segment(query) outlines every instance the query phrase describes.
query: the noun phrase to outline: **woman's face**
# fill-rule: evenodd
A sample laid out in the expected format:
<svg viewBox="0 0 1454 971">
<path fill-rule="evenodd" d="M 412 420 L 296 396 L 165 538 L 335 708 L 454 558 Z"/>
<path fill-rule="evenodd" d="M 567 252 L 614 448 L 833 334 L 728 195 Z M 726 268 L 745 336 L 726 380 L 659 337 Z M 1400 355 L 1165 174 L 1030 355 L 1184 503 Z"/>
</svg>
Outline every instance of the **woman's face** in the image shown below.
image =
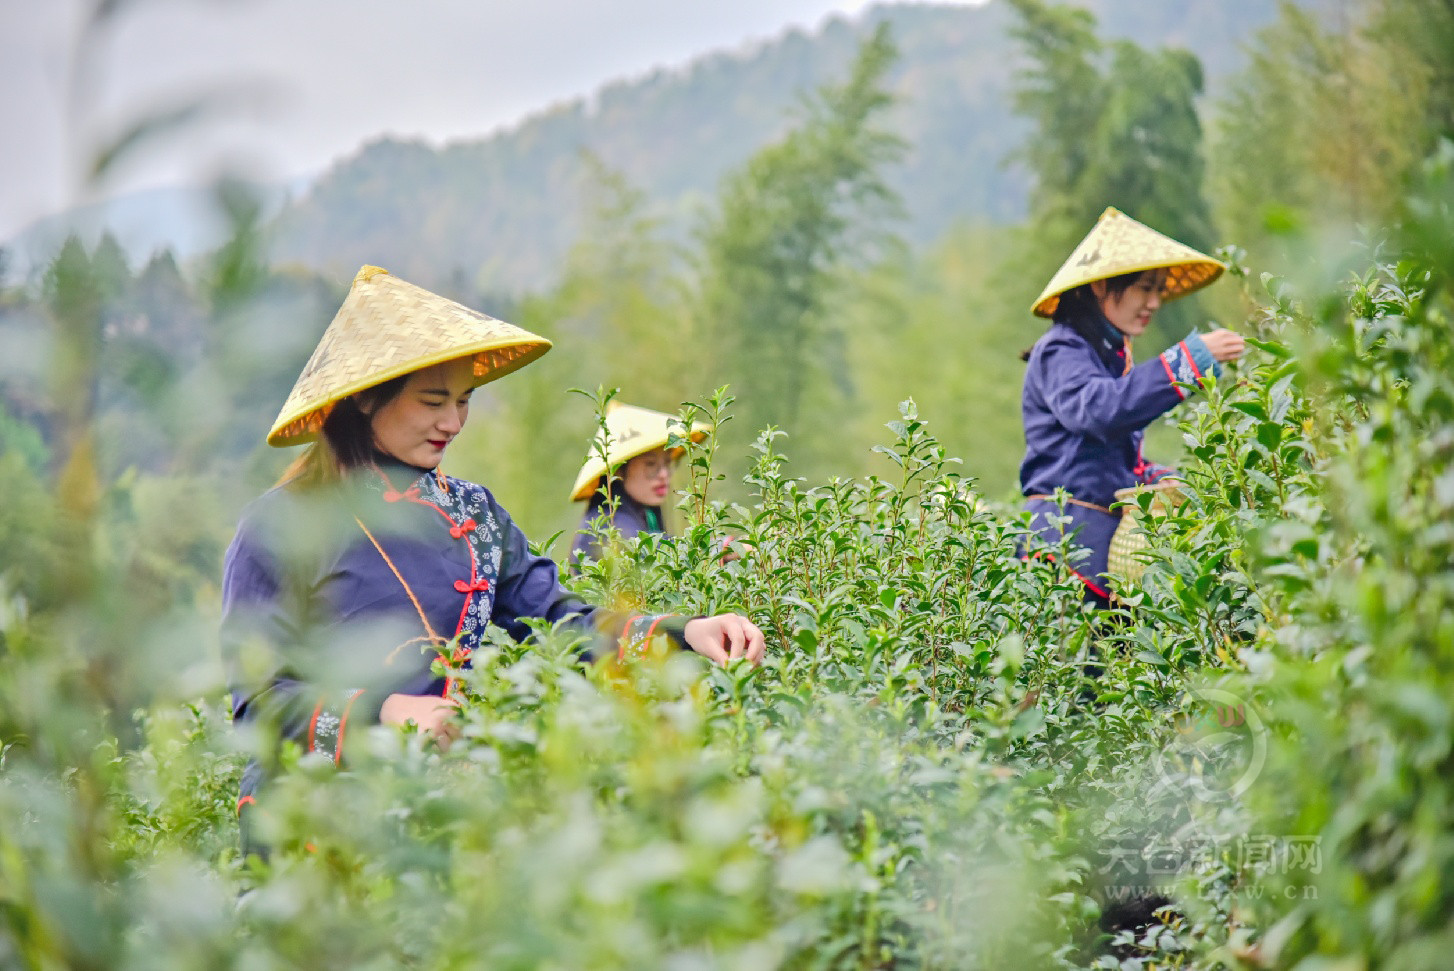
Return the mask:
<svg viewBox="0 0 1454 971">
<path fill-rule="evenodd" d="M 664 502 L 669 490 L 672 463 L 664 448 L 658 448 L 630 459 L 622 471 L 623 488 L 630 498 L 644 506 L 659 506 Z"/>
<path fill-rule="evenodd" d="M 447 446 L 460 431 L 467 420 L 473 382 L 472 360 L 467 358 L 432 366 L 410 374 L 401 392 L 371 413 L 371 427 L 375 446 L 386 455 L 413 466 L 432 469 L 438 465 Z"/>
<path fill-rule="evenodd" d="M 1104 280 L 1093 281 L 1091 287 L 1107 320 L 1123 334 L 1132 338 L 1137 337 L 1145 332 L 1155 311 L 1159 308 L 1166 277 L 1166 270 L 1147 270 L 1130 286 L 1119 294 L 1111 293 Z"/>
</svg>

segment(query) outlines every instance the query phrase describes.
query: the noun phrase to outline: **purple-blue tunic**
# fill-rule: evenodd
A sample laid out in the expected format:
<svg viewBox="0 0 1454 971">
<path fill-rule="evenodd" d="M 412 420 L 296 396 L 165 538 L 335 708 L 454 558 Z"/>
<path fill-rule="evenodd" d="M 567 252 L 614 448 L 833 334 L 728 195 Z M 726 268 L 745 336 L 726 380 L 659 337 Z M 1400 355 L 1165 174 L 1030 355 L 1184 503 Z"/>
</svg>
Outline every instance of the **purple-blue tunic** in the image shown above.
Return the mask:
<svg viewBox="0 0 1454 971">
<path fill-rule="evenodd" d="M 308 491 L 274 488 L 247 506 L 224 562 L 222 644 L 237 721 L 263 721 L 304 748 L 341 761 L 347 729 L 376 722 L 389 694 L 445 694 L 449 685 L 430 668 L 441 652 L 466 663 L 490 623 L 520 641 L 530 634 L 525 620 L 565 621 L 592 635 L 585 659 L 623 645 L 638 645 L 654 632 L 666 633 L 682 648 L 686 618 L 669 615 L 628 615 L 588 605 L 561 586 L 555 561 L 531 552 L 524 534 L 484 486 L 400 464 L 354 470 L 339 487 Z M 251 802 L 263 770 L 255 764 L 245 774 L 240 805 Z"/>
<path fill-rule="evenodd" d="M 660 508 L 648 508 L 626 494 L 624 488 L 616 489 L 617 503 L 613 514 L 608 515 L 609 508 L 604 498 L 599 493 L 590 499 L 573 543 L 569 561 L 573 571 L 579 571 L 579 559 L 584 556 L 599 560 L 601 551 L 595 534 L 604 526 L 610 526 L 624 540 L 631 539 L 642 533 L 664 534 Z"/>
<path fill-rule="evenodd" d="M 1202 339 L 1194 333 L 1153 359 L 1132 367 L 1125 338 L 1103 316 L 1084 331 L 1101 335 L 1099 349 L 1068 323 L 1056 322 L 1037 342 L 1030 353 L 1021 400 L 1026 451 L 1020 470 L 1020 484 L 1035 530 L 1047 544 L 1059 545 L 1062 527 L 1049 519 L 1063 514 L 1072 520 L 1062 528 L 1089 554 L 1073 567 L 1092 593 L 1105 597 L 1105 574 L 1110 541 L 1120 518 L 1120 510 L 1110 510 L 1117 489 L 1156 481 L 1172 471 L 1146 462 L 1140 453 L 1145 426 L 1175 406 L 1210 373 L 1220 370 Z M 1060 512 L 1053 496 L 1060 487 L 1076 500 Z"/>
</svg>

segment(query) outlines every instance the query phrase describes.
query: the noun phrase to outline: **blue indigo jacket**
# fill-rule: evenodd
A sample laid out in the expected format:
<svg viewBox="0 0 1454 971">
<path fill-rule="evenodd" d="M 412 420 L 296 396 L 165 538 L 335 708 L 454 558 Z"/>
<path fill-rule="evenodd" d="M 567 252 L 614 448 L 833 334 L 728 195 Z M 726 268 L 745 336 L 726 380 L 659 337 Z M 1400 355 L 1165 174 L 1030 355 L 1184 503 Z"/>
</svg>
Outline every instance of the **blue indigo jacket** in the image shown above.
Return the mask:
<svg viewBox="0 0 1454 971">
<path fill-rule="evenodd" d="M 1102 595 L 1110 541 L 1121 515 L 1110 509 L 1116 490 L 1157 480 L 1172 470 L 1146 462 L 1140 453 L 1145 426 L 1187 397 L 1208 375 L 1221 372 L 1202 339 L 1194 333 L 1151 360 L 1133 366 L 1125 338 L 1102 315 L 1097 319 L 1081 330 L 1099 335 L 1098 347 L 1066 322 L 1056 322 L 1031 350 L 1021 399 L 1026 451 L 1020 470 L 1020 484 L 1036 533 L 1049 544 L 1059 544 L 1062 528 L 1049 518 L 1064 515 L 1072 520 L 1063 527 L 1089 555 L 1073 567 L 1093 592 Z M 1074 499 L 1061 513 L 1052 497 L 1062 488 Z"/>
<path fill-rule="evenodd" d="M 446 694 L 449 682 L 431 669 L 442 653 L 466 664 L 489 623 L 521 641 L 530 634 L 525 619 L 568 622 L 591 634 L 586 660 L 613 650 L 625 655 L 640 648 L 655 633 L 666 633 L 682 648 L 686 618 L 669 615 L 629 615 L 588 605 L 561 586 L 555 561 L 531 552 L 525 536 L 487 489 L 474 483 L 399 464 L 356 469 L 339 486 L 304 492 L 277 486 L 247 506 L 224 561 L 222 644 L 236 721 L 269 721 L 280 735 L 339 763 L 352 730 L 376 722 L 389 694 Z M 263 771 L 255 764 L 245 772 L 241 805 L 250 802 Z"/>
<path fill-rule="evenodd" d="M 665 534 L 660 508 L 646 506 L 633 499 L 620 488 L 616 488 L 618 502 L 614 514 L 608 517 L 608 506 L 599 492 L 590 500 L 573 543 L 570 556 L 571 568 L 575 570 L 582 555 L 598 560 L 602 552 L 593 531 L 607 525 L 615 529 L 622 539 L 630 539 L 642 533 Z"/>
</svg>

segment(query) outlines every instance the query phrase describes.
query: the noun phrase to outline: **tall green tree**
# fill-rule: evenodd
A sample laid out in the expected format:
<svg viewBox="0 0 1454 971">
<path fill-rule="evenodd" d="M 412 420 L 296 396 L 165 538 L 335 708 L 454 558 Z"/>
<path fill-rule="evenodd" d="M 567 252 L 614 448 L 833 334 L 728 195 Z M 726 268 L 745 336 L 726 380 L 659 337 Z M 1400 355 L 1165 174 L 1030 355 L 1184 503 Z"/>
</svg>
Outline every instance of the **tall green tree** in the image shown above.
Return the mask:
<svg viewBox="0 0 1454 971">
<path fill-rule="evenodd" d="M 1428 140 L 1439 135 L 1446 137 L 1454 136 L 1454 40 L 1454 5 L 1446 0 L 1372 0 L 1375 5 L 1368 34 L 1388 52 L 1403 52 L 1403 57 L 1390 57 L 1384 62 L 1418 78 L 1419 105 L 1423 118 L 1418 130 L 1422 133 L 1421 146 L 1426 152 L 1431 147 Z"/>
<path fill-rule="evenodd" d="M 1095 15 L 1077 7 L 1049 5 L 1041 0 L 1010 0 L 1020 19 L 1010 31 L 1025 53 L 1028 64 L 1016 73 L 1012 100 L 1016 110 L 1036 125 L 1015 157 L 1029 166 L 1036 180 L 1032 192 L 1032 216 L 1038 228 L 1037 236 L 1058 252 L 1060 242 L 1075 243 L 1075 227 L 1085 225 L 1097 212 L 1097 200 L 1082 197 L 1098 139 L 1093 138 L 1109 97 L 1107 82 L 1097 65 L 1105 49 L 1096 32 Z"/>
<path fill-rule="evenodd" d="M 107 301 L 106 283 L 94 269 L 91 257 L 77 236 L 69 237 L 46 270 L 42 280 L 42 298 L 49 329 L 51 360 L 48 405 L 52 426 L 53 454 L 57 469 L 69 463 L 91 430 L 98 401 L 103 337 L 103 316 Z"/>
<path fill-rule="evenodd" d="M 829 384 L 843 379 L 841 330 L 832 315 L 836 299 L 842 295 L 847 270 L 870 259 L 892 241 L 884 220 L 897 211 L 898 200 L 884 180 L 884 170 L 902 154 L 902 142 L 879 125 L 892 100 L 883 83 L 897 53 L 886 24 L 862 44 L 845 83 L 825 87 L 805 100 L 801 122 L 778 142 L 760 151 L 725 180 L 718 210 L 701 231 L 704 264 L 700 302 L 709 352 L 720 368 L 720 383 L 730 383 L 737 395 L 740 434 L 753 434 L 767 424 L 794 427 L 814 379 L 832 371 Z"/>
<path fill-rule="evenodd" d="M 1341 17 L 1321 17 L 1292 3 L 1283 4 L 1278 21 L 1261 32 L 1251 47 L 1249 67 L 1234 83 L 1220 108 L 1212 152 L 1213 188 L 1226 230 L 1253 253 L 1253 262 L 1278 268 L 1308 261 L 1306 247 L 1351 239 L 1365 226 L 1392 218 L 1412 169 L 1432 150 L 1434 139 L 1454 125 L 1454 74 L 1446 53 L 1454 43 L 1454 7 L 1443 0 L 1361 0 L 1343 8 Z"/>
<path fill-rule="evenodd" d="M 1172 48 L 1149 50 L 1129 41 L 1103 42 L 1097 34 L 1095 17 L 1087 11 L 1037 0 L 1009 0 L 1019 18 L 1012 30 L 1027 59 L 1015 78 L 1014 107 L 1033 122 L 1036 128 L 1017 157 L 1031 168 L 1035 181 L 1031 197 L 1033 254 L 1024 264 L 1046 278 L 1108 206 L 1113 206 L 1167 234 L 1202 250 L 1213 244 L 1212 222 L 1205 194 L 1204 138 L 1196 102 L 1204 87 L 1200 61 L 1188 51 Z M 1192 321 L 1195 311 L 1186 304 L 1174 304 L 1157 318 L 1166 334 L 1179 332 Z"/>
<path fill-rule="evenodd" d="M 457 445 L 452 473 L 474 475 L 494 489 L 531 538 L 544 539 L 555 531 L 573 529 L 581 510 L 566 501 L 569 486 L 585 457 L 597 423 L 590 402 L 569 389 L 621 388 L 620 400 L 673 412 L 684 399 L 701 397 L 712 388 L 700 379 L 703 372 L 681 274 L 681 257 L 664 235 L 644 193 L 595 157 L 585 157 L 587 207 L 581 235 L 568 256 L 561 282 L 549 292 L 524 299 L 512 314 L 501 308 L 483 307 L 555 342 L 546 358 L 499 384 L 485 387 L 476 396 L 476 413 L 488 422 L 487 432 L 472 432 Z"/>
</svg>

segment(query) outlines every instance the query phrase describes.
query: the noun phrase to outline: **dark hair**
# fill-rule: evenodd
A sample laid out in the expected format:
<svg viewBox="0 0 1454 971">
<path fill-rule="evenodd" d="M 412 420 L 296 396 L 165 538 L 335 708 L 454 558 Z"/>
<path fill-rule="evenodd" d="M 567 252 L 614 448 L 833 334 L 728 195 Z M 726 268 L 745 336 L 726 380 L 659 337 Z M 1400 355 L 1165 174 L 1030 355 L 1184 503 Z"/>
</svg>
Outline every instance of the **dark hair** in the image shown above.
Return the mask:
<svg viewBox="0 0 1454 971">
<path fill-rule="evenodd" d="M 337 403 L 323 424 L 322 433 L 342 471 L 370 462 L 377 453 L 371 423 L 374 414 L 400 394 L 407 382 L 408 375 L 403 375 L 348 397 Z"/>
<path fill-rule="evenodd" d="M 278 484 L 297 489 L 307 489 L 336 480 L 349 470 L 368 463 L 378 454 L 371 425 L 373 415 L 402 392 L 410 375 L 405 374 L 345 398 L 335 404 L 324 421 L 319 439 L 285 470 Z"/>
<path fill-rule="evenodd" d="M 1087 282 L 1061 294 L 1052 317 L 1054 323 L 1065 323 L 1100 352 L 1103 343 L 1098 322 L 1103 318 L 1100 301 L 1092 289 L 1092 283 Z M 1141 278 L 1148 271 L 1140 270 L 1104 279 L 1107 295 L 1118 298 Z M 1023 361 L 1029 361 L 1031 349 L 1025 349 L 1020 356 Z"/>
<path fill-rule="evenodd" d="M 627 470 L 631 463 L 651 453 L 647 451 L 621 461 L 607 471 L 602 477 L 605 481 L 604 487 L 599 479 L 589 500 L 588 514 L 594 512 L 606 503 L 608 497 L 614 498 L 619 502 L 629 498 L 628 494 L 625 490 L 625 478 Z"/>
<path fill-rule="evenodd" d="M 619 467 L 603 476 L 605 480 L 604 487 L 599 479 L 597 484 L 588 501 L 587 510 L 587 519 L 592 516 L 611 499 L 615 499 L 618 503 L 628 498 L 625 492 L 623 480 L 616 473 Z"/>
</svg>

